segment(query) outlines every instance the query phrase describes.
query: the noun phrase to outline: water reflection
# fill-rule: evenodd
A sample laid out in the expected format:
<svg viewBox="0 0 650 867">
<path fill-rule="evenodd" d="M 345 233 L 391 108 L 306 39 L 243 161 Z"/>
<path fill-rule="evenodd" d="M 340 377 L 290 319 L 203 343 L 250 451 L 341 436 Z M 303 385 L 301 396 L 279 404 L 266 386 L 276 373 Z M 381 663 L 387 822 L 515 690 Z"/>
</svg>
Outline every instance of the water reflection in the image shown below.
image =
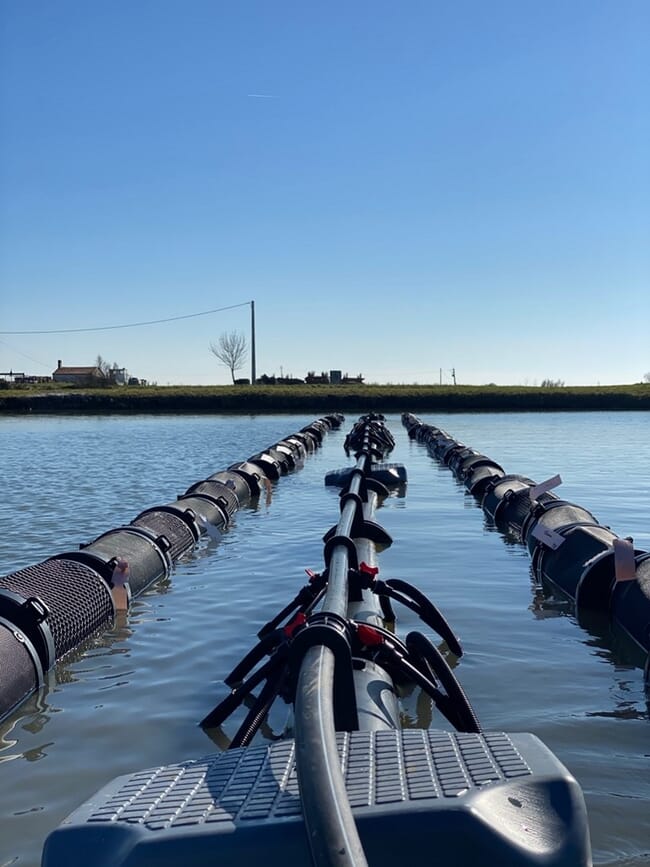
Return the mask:
<svg viewBox="0 0 650 867">
<path fill-rule="evenodd" d="M 125 612 L 120 612 L 116 615 L 114 627 L 89 639 L 69 653 L 47 674 L 45 685 L 21 704 L 19 709 L 0 723 L 0 763 L 22 758 L 31 763 L 47 756 L 46 748 L 52 746 L 53 741 L 12 754 L 5 752 L 20 743 L 21 731 L 33 736 L 39 734 L 45 727 L 54 715 L 62 711 L 56 704 L 54 698 L 60 686 L 75 683 L 90 675 L 100 680 L 113 678 L 115 674 L 100 674 L 101 670 L 111 671 L 113 667 L 107 658 L 116 655 L 129 656 L 129 645 L 124 643 L 134 634 L 129 625 L 129 615 Z M 124 678 L 125 672 L 120 672 L 120 677 Z M 107 688 L 98 685 L 98 689 Z"/>
<path fill-rule="evenodd" d="M 635 672 L 645 664 L 645 654 L 621 629 L 611 622 L 606 613 L 576 608 L 566 597 L 555 596 L 552 588 L 543 581 L 542 585 L 534 583 L 532 587 L 533 599 L 530 609 L 537 620 L 549 617 L 570 617 L 588 634 L 580 641 L 591 650 L 593 656 L 613 667 L 619 676 L 614 678 L 609 688 L 609 696 L 614 709 L 600 711 L 586 711 L 585 716 L 621 719 L 650 719 L 650 695 L 647 684 L 641 687 L 637 677 L 628 678 L 623 675 L 628 672 Z"/>
<path fill-rule="evenodd" d="M 481 501 L 475 497 L 466 489 L 464 483 L 458 482 L 458 487 L 463 487 L 463 505 L 464 509 L 473 510 L 481 510 Z"/>
<path fill-rule="evenodd" d="M 540 620 L 565 616 L 572 613 L 572 604 L 566 599 L 557 597 L 533 580 L 531 584 L 532 600 L 529 609 L 533 614 L 536 619 Z"/>
<path fill-rule="evenodd" d="M 484 519 L 483 528 L 486 533 L 494 533 L 498 535 L 507 546 L 521 548 L 521 538 L 519 532 L 511 529 L 509 526 L 505 528 L 497 525 L 489 514 L 483 512 Z"/>
<path fill-rule="evenodd" d="M 636 702 L 625 702 L 621 701 L 613 711 L 600 711 L 588 712 L 584 715 L 588 717 L 598 717 L 626 720 L 637 719 L 635 720 L 650 719 L 650 708 L 646 702 L 646 709 L 642 711 L 636 708 Z"/>
<path fill-rule="evenodd" d="M 42 730 L 49 720 L 50 717 L 46 711 L 47 706 L 43 701 L 44 707 L 43 711 L 36 713 L 30 717 L 27 718 L 29 722 L 25 722 L 21 727 L 23 730 L 33 734 L 38 734 Z M 57 713 L 57 708 L 48 709 L 50 713 Z"/>
<path fill-rule="evenodd" d="M 402 727 L 412 729 L 429 729 L 433 723 L 438 728 L 449 728 L 449 723 L 442 713 L 436 708 L 433 700 L 423 689 L 412 682 L 401 682 L 396 688 L 398 698 L 400 706 L 400 720 Z M 459 664 L 460 660 L 449 648 L 445 641 L 441 641 L 437 647 L 450 669 L 455 669 Z"/>
<path fill-rule="evenodd" d="M 415 687 L 407 693 L 400 693 L 400 723 L 403 728 L 412 729 L 426 729 L 430 728 L 433 722 L 433 701 L 430 696 L 419 687 Z M 439 727 L 445 724 L 444 717 L 436 716 L 436 726 Z M 409 696 L 415 696 L 415 707 L 409 706 L 413 703 L 407 701 Z"/>
<path fill-rule="evenodd" d="M 211 727 L 201 727 L 210 740 L 215 744 L 220 751 L 225 751 L 229 749 L 233 738 L 242 721 L 240 712 L 231 716 L 233 736 L 228 735 L 222 725 Z M 286 723 L 279 733 L 275 731 L 269 722 L 269 716 L 273 711 L 273 707 L 264 718 L 256 732 L 256 737 L 269 742 L 273 742 L 284 739 L 291 734 Z M 255 695 L 251 693 L 242 700 L 242 707 L 252 709 L 255 705 L 257 700 Z M 281 703 L 279 697 L 276 702 Z"/>
</svg>

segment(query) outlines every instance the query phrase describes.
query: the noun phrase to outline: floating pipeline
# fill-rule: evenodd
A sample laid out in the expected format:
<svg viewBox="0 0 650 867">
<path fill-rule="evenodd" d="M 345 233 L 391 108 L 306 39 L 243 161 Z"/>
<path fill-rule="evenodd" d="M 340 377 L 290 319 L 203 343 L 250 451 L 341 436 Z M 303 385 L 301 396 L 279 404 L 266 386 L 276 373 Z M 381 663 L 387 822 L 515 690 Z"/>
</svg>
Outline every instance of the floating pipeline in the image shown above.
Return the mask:
<svg viewBox="0 0 650 867">
<path fill-rule="evenodd" d="M 591 863 L 584 799 L 576 781 L 539 740 L 530 734 L 485 732 L 444 655 L 424 632 L 413 631 L 402 641 L 395 633 L 395 604 L 417 613 L 425 627 L 446 644 L 448 654 L 462 656 L 460 642 L 436 606 L 404 579 L 379 579 L 378 554 L 393 541 L 376 519 L 376 511 L 390 493 L 404 496 L 407 479 L 403 465 L 382 463 L 395 443 L 381 416 L 370 414 L 357 421 L 344 443 L 355 464 L 326 474 L 325 484 L 341 488 L 338 522 L 325 533 L 322 571 L 307 570 L 308 580 L 289 603 L 260 629 L 257 642 L 225 679 L 228 693 L 200 723 L 219 744 L 227 740 L 223 725 L 237 726 L 225 752 L 120 777 L 103 788 L 46 839 L 42 867 L 86 867 L 90 850 L 94 867 L 127 867 L 264 863 L 270 867 L 290 863 L 334 867 L 387 867 L 403 863 L 405 840 L 414 852 L 432 852 L 445 867 L 469 867 L 477 862 L 518 867 L 580 867 Z M 406 729 L 400 728 L 400 695 L 419 688 L 448 728 Z M 294 729 L 266 744 L 257 738 L 275 701 L 289 705 Z"/>
<path fill-rule="evenodd" d="M 606 615 L 634 641 L 646 656 L 645 677 L 647 684 L 650 674 L 650 553 L 635 548 L 631 539 L 618 537 L 609 527 L 601 525 L 593 514 L 581 506 L 559 498 L 553 491 L 562 481 L 558 475 L 540 484 L 525 476 L 508 473 L 494 461 L 457 441 L 445 431 L 422 422 L 412 413 L 403 413 L 402 420 L 410 438 L 425 444 L 430 454 L 451 469 L 455 476 L 480 503 L 483 510 L 502 531 L 514 534 L 528 550 L 535 579 L 559 590 L 575 604 L 578 615 L 588 611 L 595 611 Z"/>
<path fill-rule="evenodd" d="M 226 529 L 236 511 L 257 499 L 266 486 L 302 465 L 305 456 L 319 447 L 326 432 L 341 425 L 344 416 L 331 414 L 317 420 L 249 458 L 192 485 L 173 502 L 145 509 L 129 525 L 111 529 L 77 550 L 64 552 L 0 578 L 0 721 L 46 681 L 48 672 L 68 653 L 99 630 L 112 627 L 116 611 L 128 607 L 129 600 L 141 593 L 154 582 L 169 575 L 177 560 L 192 549 L 204 533 L 216 538 Z"/>
</svg>

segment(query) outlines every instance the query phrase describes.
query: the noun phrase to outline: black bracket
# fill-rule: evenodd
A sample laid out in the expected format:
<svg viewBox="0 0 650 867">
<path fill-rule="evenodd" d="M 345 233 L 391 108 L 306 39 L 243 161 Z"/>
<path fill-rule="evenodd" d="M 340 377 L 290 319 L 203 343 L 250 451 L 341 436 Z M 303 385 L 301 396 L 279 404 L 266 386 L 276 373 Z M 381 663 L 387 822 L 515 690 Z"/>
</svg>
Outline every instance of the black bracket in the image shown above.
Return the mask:
<svg viewBox="0 0 650 867">
<path fill-rule="evenodd" d="M 316 646 L 326 646 L 333 652 L 335 660 L 334 683 L 334 713 L 335 727 L 337 731 L 358 731 L 358 717 L 354 685 L 351 646 L 350 625 L 346 619 L 333 613 L 317 613 L 311 616 L 307 624 L 295 633 L 290 650 L 290 673 L 291 691 L 295 695 L 295 688 L 301 663 L 307 650 Z"/>
<path fill-rule="evenodd" d="M 332 550 L 339 545 L 345 546 L 348 552 L 348 558 L 349 568 L 358 569 L 358 557 L 356 548 L 354 542 L 349 536 L 341 535 L 336 535 L 336 527 L 333 527 L 323 538 L 325 542 L 324 551 L 324 558 L 327 570 L 329 570 L 329 566 L 332 554 Z"/>
</svg>

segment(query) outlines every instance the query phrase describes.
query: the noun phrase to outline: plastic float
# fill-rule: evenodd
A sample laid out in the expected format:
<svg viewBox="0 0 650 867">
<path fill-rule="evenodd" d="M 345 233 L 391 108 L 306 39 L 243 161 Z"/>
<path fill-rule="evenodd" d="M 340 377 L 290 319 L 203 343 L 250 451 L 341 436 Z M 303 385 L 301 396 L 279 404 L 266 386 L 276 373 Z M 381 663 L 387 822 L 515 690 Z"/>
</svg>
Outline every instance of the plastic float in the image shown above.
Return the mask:
<svg viewBox="0 0 650 867">
<path fill-rule="evenodd" d="M 412 413 L 403 413 L 402 420 L 410 438 L 425 444 L 430 454 L 453 472 L 456 477 L 480 503 L 483 510 L 500 530 L 516 537 L 527 549 L 531 557 L 532 570 L 537 581 L 559 592 L 574 603 L 578 615 L 593 611 L 606 615 L 614 626 L 623 630 L 644 654 L 646 684 L 650 673 L 650 553 L 636 548 L 630 538 L 620 538 L 608 527 L 601 525 L 589 510 L 558 497 L 554 491 L 562 481 L 559 475 L 540 483 L 521 475 L 507 474 L 499 464 L 457 441 L 444 430 L 424 423 Z"/>
<path fill-rule="evenodd" d="M 127 607 L 130 599 L 140 594 L 155 581 L 168 575 L 178 559 L 193 548 L 203 533 L 215 537 L 228 526 L 235 512 L 257 498 L 265 485 L 301 465 L 306 454 L 319 447 L 326 432 L 341 425 L 344 416 L 332 414 L 313 421 L 304 428 L 253 456 L 192 485 L 176 501 L 142 511 L 129 525 L 107 531 L 91 542 L 0 578 L 0 720 L 45 683 L 47 674 L 59 660 L 98 631 L 112 627 L 116 610 Z"/>
<path fill-rule="evenodd" d="M 232 864 L 392 865 L 405 863 L 407 852 L 427 853 L 447 867 L 463 865 L 587 865 L 591 863 L 585 804 L 580 788 L 568 771 L 532 733 L 484 732 L 446 657 L 463 655 L 460 642 L 437 607 L 406 580 L 379 578 L 378 554 L 393 541 L 376 519 L 376 509 L 391 491 L 404 491 L 407 475 L 402 465 L 382 463 L 394 443 L 380 415 L 363 416 L 344 440 L 354 465 L 328 473 L 325 483 L 341 487 L 339 521 L 325 534 L 322 571 L 308 570 L 308 581 L 287 605 L 258 632 L 257 642 L 225 679 L 229 692 L 200 723 L 210 733 L 238 715 L 237 727 L 225 752 L 118 777 L 72 814 L 46 839 L 42 867 L 127 867 Z M 400 729 L 399 692 L 418 686 L 439 714 L 439 727 L 426 730 Z M 282 739 L 267 743 L 255 737 L 276 700 L 288 704 L 294 724 Z M 402 605 L 417 613 L 427 631 L 413 631 L 402 640 L 395 634 L 395 605 Z"/>
</svg>

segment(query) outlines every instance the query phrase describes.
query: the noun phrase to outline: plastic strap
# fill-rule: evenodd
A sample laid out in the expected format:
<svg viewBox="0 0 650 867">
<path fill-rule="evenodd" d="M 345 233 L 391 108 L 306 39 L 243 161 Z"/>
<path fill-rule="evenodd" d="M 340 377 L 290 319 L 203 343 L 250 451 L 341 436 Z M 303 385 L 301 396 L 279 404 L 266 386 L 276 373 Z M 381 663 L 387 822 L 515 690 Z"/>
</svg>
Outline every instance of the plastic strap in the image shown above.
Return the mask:
<svg viewBox="0 0 650 867">
<path fill-rule="evenodd" d="M 632 541 L 625 538 L 618 538 L 613 541 L 614 554 L 615 574 L 616 583 L 630 581 L 636 579 L 636 567 L 634 547 Z"/>
</svg>

